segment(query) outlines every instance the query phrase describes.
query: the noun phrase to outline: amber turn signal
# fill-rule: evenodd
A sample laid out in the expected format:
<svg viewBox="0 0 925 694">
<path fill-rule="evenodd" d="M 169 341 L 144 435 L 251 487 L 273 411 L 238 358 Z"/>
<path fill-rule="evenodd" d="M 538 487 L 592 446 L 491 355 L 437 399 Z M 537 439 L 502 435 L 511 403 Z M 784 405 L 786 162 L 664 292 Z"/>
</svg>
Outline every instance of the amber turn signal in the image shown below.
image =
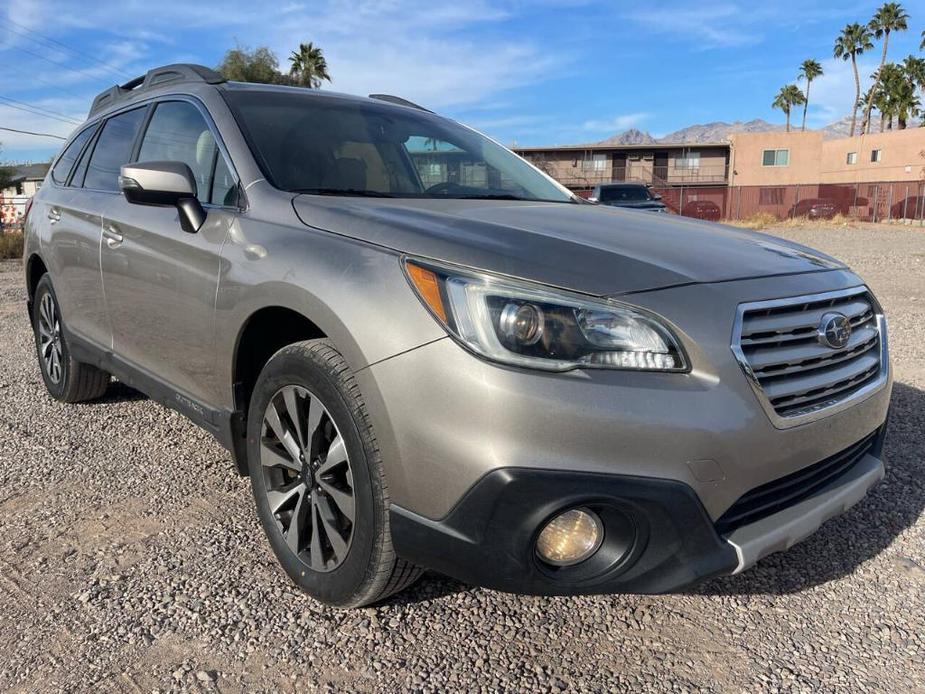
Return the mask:
<svg viewBox="0 0 925 694">
<path fill-rule="evenodd" d="M 444 324 L 448 323 L 447 315 L 441 294 L 438 278 L 434 272 L 410 262 L 406 262 L 406 266 L 408 274 L 418 293 L 421 298 Z"/>
</svg>

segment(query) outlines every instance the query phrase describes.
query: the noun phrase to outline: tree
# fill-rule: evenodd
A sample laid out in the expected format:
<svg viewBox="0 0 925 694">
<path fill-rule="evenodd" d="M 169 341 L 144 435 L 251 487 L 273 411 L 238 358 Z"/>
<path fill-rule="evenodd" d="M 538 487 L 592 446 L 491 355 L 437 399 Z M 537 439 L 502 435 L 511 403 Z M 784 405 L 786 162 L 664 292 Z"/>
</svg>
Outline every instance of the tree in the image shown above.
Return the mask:
<svg viewBox="0 0 925 694">
<path fill-rule="evenodd" d="M 291 66 L 289 74 L 294 84 L 311 88 L 320 88 L 322 80 L 332 81 L 328 71 L 328 67 L 322 51 L 319 47 L 314 46 L 312 42 L 306 43 L 300 43 L 298 52 L 293 51 L 289 59 Z"/>
<path fill-rule="evenodd" d="M 258 47 L 252 51 L 245 47 L 239 46 L 227 51 L 221 63 L 216 69 L 221 74 L 228 80 L 235 81 L 272 84 L 290 84 L 288 77 L 280 72 L 278 60 L 275 54 L 267 47 Z"/>
<path fill-rule="evenodd" d="M 10 185 L 13 179 L 13 168 L 0 162 L 0 193 Z M 0 147 L 0 151 L 2 151 L 2 147 Z"/>
<path fill-rule="evenodd" d="M 781 88 L 772 103 L 772 107 L 782 110 L 786 116 L 786 131 L 790 133 L 790 115 L 793 106 L 804 104 L 806 99 L 802 91 L 794 84 L 790 84 Z"/>
<path fill-rule="evenodd" d="M 857 119 L 857 112 L 861 98 L 860 78 L 857 66 L 857 56 L 873 48 L 869 27 L 855 23 L 845 26 L 841 33 L 836 39 L 833 50 L 833 57 L 851 61 L 855 80 L 856 91 L 851 123 L 850 136 L 854 136 Z"/>
<path fill-rule="evenodd" d="M 823 69 L 820 63 L 812 59 L 807 59 L 801 65 L 798 79 L 806 80 L 806 88 L 803 112 L 801 131 L 805 131 L 806 121 L 810 92 L 811 81 L 823 75 Z"/>
<path fill-rule="evenodd" d="M 883 38 L 881 59 L 878 69 L 874 76 L 874 93 L 879 88 L 883 67 L 886 61 L 889 39 L 891 32 L 896 31 L 903 31 L 907 29 L 907 22 L 908 16 L 900 4 L 893 2 L 886 2 L 875 13 L 868 25 L 869 29 L 877 39 Z M 865 114 L 865 121 L 869 132 L 870 111 L 872 104 L 868 104 Z"/>
</svg>

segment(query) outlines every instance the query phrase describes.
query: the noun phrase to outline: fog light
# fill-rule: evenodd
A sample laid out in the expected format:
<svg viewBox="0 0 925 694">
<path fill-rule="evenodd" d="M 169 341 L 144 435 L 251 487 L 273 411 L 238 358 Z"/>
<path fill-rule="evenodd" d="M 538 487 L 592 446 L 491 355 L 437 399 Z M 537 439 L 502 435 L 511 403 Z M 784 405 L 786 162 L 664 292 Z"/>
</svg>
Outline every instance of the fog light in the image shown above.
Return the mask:
<svg viewBox="0 0 925 694">
<path fill-rule="evenodd" d="M 542 560 L 554 566 L 567 566 L 576 564 L 589 558 L 597 551 L 603 539 L 603 527 L 598 516 L 588 509 L 572 509 L 552 519 L 542 530 L 536 544 L 536 552 Z"/>
</svg>

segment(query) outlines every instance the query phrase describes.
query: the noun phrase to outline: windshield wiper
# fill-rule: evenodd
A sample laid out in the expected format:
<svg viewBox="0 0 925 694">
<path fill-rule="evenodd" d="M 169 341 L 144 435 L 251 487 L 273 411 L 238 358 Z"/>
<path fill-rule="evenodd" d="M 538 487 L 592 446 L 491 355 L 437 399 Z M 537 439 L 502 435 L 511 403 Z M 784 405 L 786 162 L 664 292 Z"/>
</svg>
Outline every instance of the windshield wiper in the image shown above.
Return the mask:
<svg viewBox="0 0 925 694">
<path fill-rule="evenodd" d="M 470 194 L 448 195 L 439 195 L 431 196 L 435 199 L 470 199 L 495 200 L 533 201 L 531 199 L 518 196 L 511 194 L 497 194 L 485 193 L 483 194 Z"/>
<path fill-rule="evenodd" d="M 320 195 L 341 196 L 369 197 L 376 198 L 393 198 L 393 195 L 387 193 L 369 190 L 348 188 L 338 189 L 340 188 L 307 188 L 293 190 L 289 191 L 295 193 Z"/>
</svg>

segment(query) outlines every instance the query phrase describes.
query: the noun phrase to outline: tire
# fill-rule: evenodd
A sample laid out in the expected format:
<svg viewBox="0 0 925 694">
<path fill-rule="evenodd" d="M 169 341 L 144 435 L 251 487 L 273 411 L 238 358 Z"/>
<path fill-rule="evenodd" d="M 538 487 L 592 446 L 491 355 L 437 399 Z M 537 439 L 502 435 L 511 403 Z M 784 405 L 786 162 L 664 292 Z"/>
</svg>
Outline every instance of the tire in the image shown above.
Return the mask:
<svg viewBox="0 0 925 694">
<path fill-rule="evenodd" d="M 258 378 L 249 406 L 247 430 L 248 466 L 258 516 L 279 563 L 293 582 L 312 597 L 331 606 L 347 608 L 373 604 L 408 586 L 420 576 L 421 570 L 394 555 L 389 526 L 389 494 L 376 439 L 358 388 L 342 356 L 328 340 L 312 340 L 285 346 L 268 361 Z"/>
<path fill-rule="evenodd" d="M 49 276 L 44 274 L 37 285 L 32 308 L 32 323 L 39 365 L 46 388 L 52 397 L 60 402 L 75 403 L 97 399 L 106 392 L 110 379 L 110 375 L 92 365 L 74 360 L 68 345 L 58 301 Z"/>
</svg>

